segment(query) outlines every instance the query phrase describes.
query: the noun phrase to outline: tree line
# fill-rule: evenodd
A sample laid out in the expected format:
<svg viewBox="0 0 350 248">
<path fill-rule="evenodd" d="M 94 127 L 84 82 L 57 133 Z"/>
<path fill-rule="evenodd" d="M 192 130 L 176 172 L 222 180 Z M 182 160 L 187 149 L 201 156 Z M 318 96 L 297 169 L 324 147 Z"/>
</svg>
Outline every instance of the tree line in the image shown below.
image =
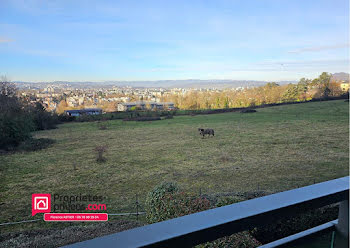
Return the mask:
<svg viewBox="0 0 350 248">
<path fill-rule="evenodd" d="M 180 109 L 189 109 L 193 110 L 204 109 L 216 109 L 231 108 L 252 107 L 267 104 L 290 102 L 295 102 L 306 101 L 316 99 L 340 96 L 345 93 L 341 90 L 340 83 L 333 80 L 331 80 L 331 74 L 324 72 L 319 77 L 312 80 L 310 79 L 303 78 L 296 84 L 280 85 L 273 82 L 263 86 L 239 90 L 224 90 L 220 92 L 204 92 L 192 91 L 184 95 L 170 95 L 162 97 L 162 101 L 170 102 L 174 102 L 176 107 Z"/>
</svg>

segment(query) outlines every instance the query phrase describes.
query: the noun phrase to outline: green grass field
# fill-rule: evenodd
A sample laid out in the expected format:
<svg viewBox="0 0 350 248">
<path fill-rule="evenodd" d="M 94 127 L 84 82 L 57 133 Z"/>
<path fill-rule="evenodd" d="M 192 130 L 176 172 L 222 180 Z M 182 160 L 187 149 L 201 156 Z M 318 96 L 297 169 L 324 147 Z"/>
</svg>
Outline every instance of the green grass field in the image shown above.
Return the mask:
<svg viewBox="0 0 350 248">
<path fill-rule="evenodd" d="M 172 119 L 149 122 L 126 122 L 115 120 L 106 122 L 107 130 L 99 130 L 97 122 L 73 123 L 59 125 L 58 129 L 36 132 L 33 137 L 55 139 L 56 143 L 46 149 L 34 152 L 18 153 L 0 156 L 1 171 L 0 192 L 0 223 L 35 218 L 31 216 L 31 193 L 88 194 L 102 195 L 106 197 L 107 212 L 111 213 L 132 211 L 131 207 L 137 192 L 141 199 L 157 184 L 164 181 L 176 181 L 185 191 L 200 192 L 252 191 L 258 189 L 274 192 L 281 191 L 332 179 L 348 175 L 349 155 L 349 117 L 348 102 L 339 101 L 315 102 L 258 109 L 256 113 L 231 113 L 190 116 L 177 116 Z M 32 228 L 44 228 L 55 224 L 37 223 L 0 227 L 4 232 Z M 99 145 L 107 145 L 106 163 L 96 163 L 95 147 Z M 215 129 L 215 137 L 202 139 L 196 130 L 200 127 Z M 75 163 L 78 170 L 72 169 Z"/>
</svg>

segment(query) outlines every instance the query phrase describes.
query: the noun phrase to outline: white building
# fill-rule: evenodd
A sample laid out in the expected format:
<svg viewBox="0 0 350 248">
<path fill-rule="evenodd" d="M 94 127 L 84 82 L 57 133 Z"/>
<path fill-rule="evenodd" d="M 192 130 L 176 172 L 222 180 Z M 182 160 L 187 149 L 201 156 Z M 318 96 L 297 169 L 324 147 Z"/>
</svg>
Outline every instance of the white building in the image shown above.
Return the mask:
<svg viewBox="0 0 350 248">
<path fill-rule="evenodd" d="M 138 101 L 140 102 L 135 102 L 119 103 L 117 107 L 118 111 L 127 111 L 134 107 L 138 108 L 142 110 L 146 110 L 148 108 L 151 110 L 174 110 L 175 108 L 174 103 L 170 102 L 150 102 Z"/>
</svg>

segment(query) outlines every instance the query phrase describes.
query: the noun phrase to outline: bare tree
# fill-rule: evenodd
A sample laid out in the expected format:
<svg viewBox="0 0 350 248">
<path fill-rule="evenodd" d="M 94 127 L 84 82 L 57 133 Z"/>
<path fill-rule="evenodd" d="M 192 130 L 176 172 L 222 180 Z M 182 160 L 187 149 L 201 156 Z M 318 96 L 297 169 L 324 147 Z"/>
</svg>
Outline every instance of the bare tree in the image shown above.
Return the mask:
<svg viewBox="0 0 350 248">
<path fill-rule="evenodd" d="M 107 146 L 103 145 L 99 145 L 101 146 L 96 146 L 95 151 L 97 151 L 97 162 L 105 162 L 106 160 L 105 156 L 104 158 L 103 156 L 104 152 L 108 151 L 107 150 Z"/>
<path fill-rule="evenodd" d="M 20 111 L 22 107 L 20 102 L 18 98 L 17 97 L 17 89 L 14 84 L 9 81 L 6 77 L 2 76 L 0 79 L 0 113 L 4 114 L 7 113 L 15 113 Z"/>
</svg>

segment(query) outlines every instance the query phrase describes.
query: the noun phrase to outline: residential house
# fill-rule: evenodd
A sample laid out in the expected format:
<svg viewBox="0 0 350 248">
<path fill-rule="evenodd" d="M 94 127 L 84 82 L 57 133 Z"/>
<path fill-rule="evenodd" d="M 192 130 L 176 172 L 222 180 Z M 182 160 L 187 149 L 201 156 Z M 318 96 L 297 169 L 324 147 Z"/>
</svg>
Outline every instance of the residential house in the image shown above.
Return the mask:
<svg viewBox="0 0 350 248">
<path fill-rule="evenodd" d="M 135 107 L 142 110 L 148 109 L 155 110 L 171 110 L 175 109 L 174 103 L 170 102 L 150 102 L 138 101 L 140 102 L 135 102 L 119 103 L 117 107 L 118 111 L 128 111 Z"/>
<path fill-rule="evenodd" d="M 349 90 L 349 82 L 347 82 L 343 81 L 340 85 L 340 86 L 343 92 L 344 91 L 345 92 Z"/>
</svg>

